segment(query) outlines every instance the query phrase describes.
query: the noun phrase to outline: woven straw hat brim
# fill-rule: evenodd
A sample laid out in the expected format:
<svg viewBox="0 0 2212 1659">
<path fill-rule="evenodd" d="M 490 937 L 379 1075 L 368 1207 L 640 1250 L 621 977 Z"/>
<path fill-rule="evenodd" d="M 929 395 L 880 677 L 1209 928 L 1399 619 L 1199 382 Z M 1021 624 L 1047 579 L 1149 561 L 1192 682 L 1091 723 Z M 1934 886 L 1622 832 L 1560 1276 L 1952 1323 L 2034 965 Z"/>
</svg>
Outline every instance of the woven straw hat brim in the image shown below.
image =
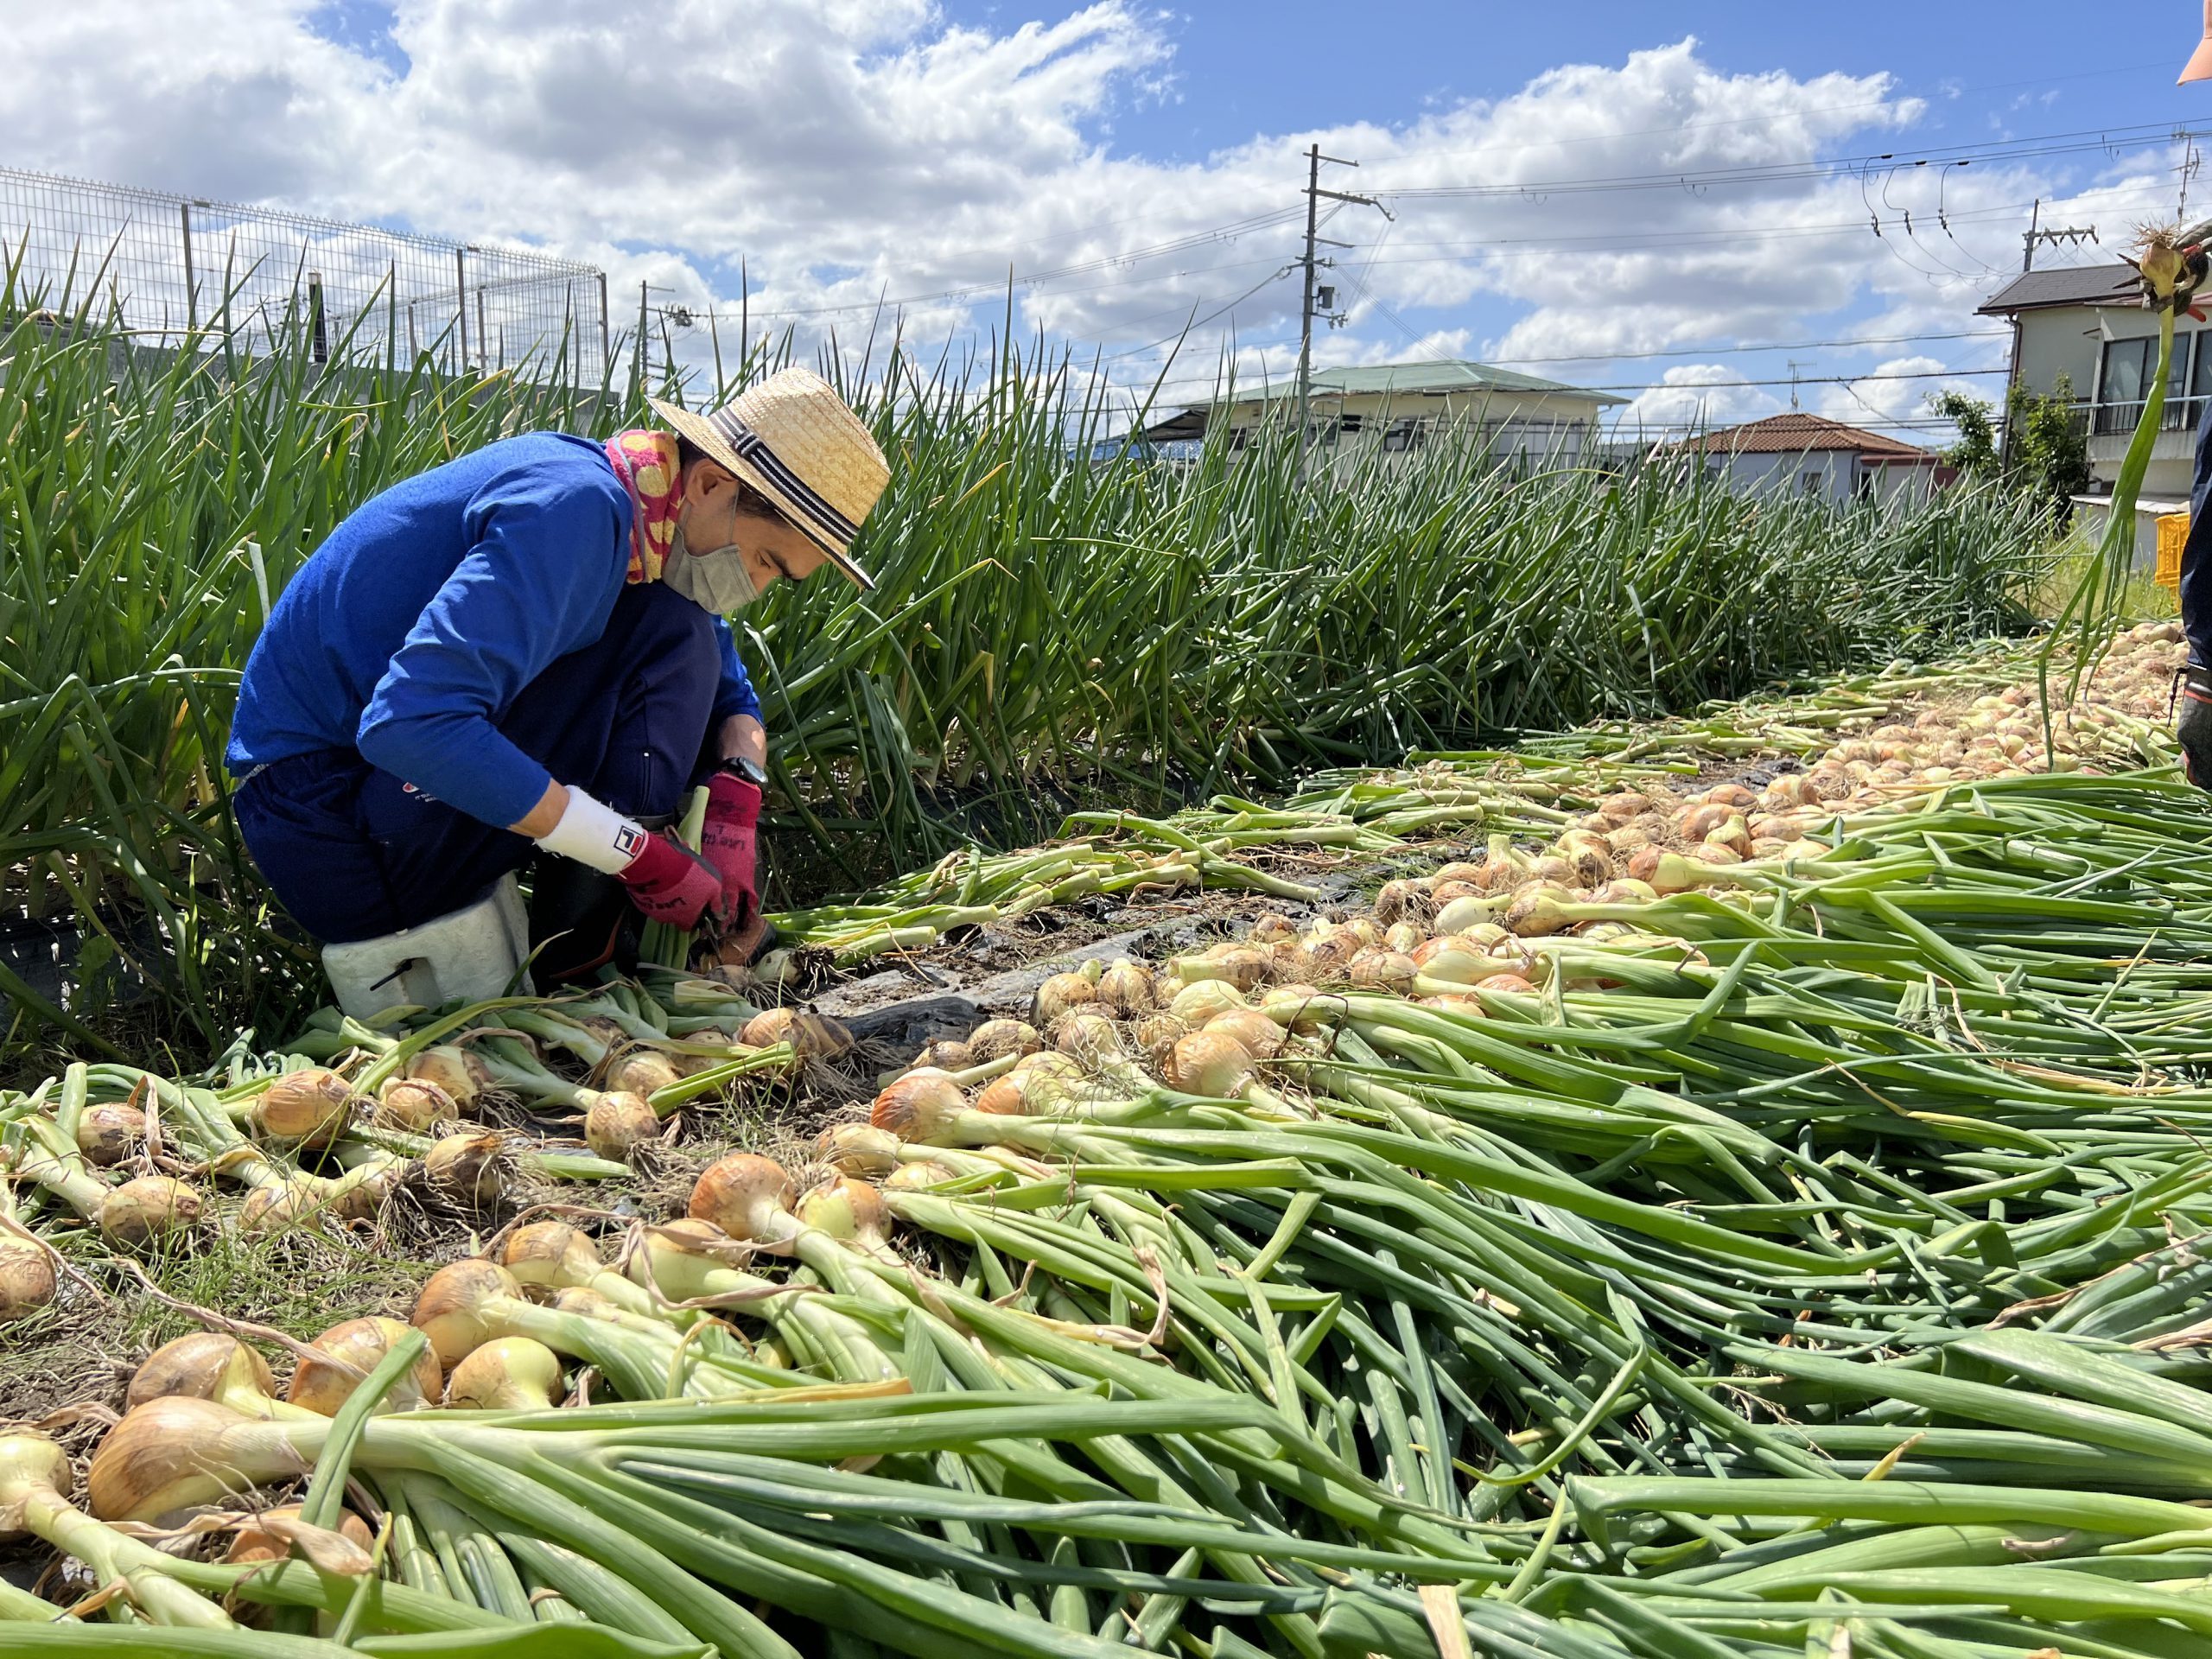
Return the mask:
<svg viewBox="0 0 2212 1659">
<path fill-rule="evenodd" d="M 874 591 L 877 586 L 871 575 L 849 556 L 847 544 L 826 535 L 813 524 L 805 511 L 772 478 L 737 454 L 730 442 L 703 416 L 663 400 L 648 397 L 648 405 L 669 427 L 773 504 L 785 518 L 816 544 L 847 578 L 864 591 Z"/>
</svg>

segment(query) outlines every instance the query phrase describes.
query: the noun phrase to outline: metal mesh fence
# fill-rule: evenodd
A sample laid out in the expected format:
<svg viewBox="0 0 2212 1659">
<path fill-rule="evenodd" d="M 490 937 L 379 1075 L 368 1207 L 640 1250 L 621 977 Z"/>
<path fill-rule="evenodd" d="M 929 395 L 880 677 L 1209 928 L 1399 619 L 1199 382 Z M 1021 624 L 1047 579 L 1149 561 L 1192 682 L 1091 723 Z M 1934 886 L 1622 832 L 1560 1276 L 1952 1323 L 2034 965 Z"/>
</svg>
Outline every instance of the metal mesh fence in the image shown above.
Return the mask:
<svg viewBox="0 0 2212 1659">
<path fill-rule="evenodd" d="M 605 275 L 595 267 L 519 250 L 457 243 L 404 232 L 0 167 L 0 257 L 20 261 L 25 283 L 58 309 L 92 298 L 116 305 L 128 327 L 143 334 L 179 337 L 200 328 L 257 346 L 283 342 L 327 359 L 397 347 L 410 356 L 426 353 L 445 368 L 517 368 L 542 378 L 559 369 L 584 386 L 601 381 L 609 353 Z"/>
</svg>

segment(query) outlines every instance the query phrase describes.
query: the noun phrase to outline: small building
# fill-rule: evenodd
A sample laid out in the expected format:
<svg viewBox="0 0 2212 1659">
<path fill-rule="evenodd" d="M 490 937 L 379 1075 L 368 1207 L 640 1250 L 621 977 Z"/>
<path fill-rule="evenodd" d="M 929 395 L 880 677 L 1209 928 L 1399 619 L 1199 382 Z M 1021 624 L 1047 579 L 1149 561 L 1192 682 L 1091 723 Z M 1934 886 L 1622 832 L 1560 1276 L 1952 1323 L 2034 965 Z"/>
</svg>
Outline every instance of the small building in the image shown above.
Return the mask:
<svg viewBox="0 0 2212 1659">
<path fill-rule="evenodd" d="M 2142 414 L 2157 353 L 2158 316 L 2137 302 L 2137 277 L 2132 267 L 2116 263 L 2026 271 L 2011 280 L 1975 313 L 2010 322 L 2013 336 L 2008 385 L 2049 397 L 2063 374 L 2086 427 L 2093 493 L 2107 495 Z M 2141 493 L 2158 501 L 2186 500 L 2190 493 L 2195 432 L 2212 379 L 2212 328 L 2183 316 L 2178 318 L 2164 413 Z"/>
<path fill-rule="evenodd" d="M 1444 361 L 1315 370 L 1310 377 L 1308 418 L 1314 451 L 1329 455 L 1333 469 L 1344 471 L 1369 455 L 1407 456 L 1444 445 L 1474 445 L 1499 461 L 1576 464 L 1596 452 L 1601 412 L 1628 400 L 1612 394 L 1573 386 L 1474 361 Z M 1201 437 L 1217 425 L 1226 425 L 1232 448 L 1243 448 L 1264 421 L 1294 421 L 1298 390 L 1294 378 L 1181 411 L 1147 428 L 1146 436 L 1160 442 Z"/>
<path fill-rule="evenodd" d="M 1935 451 L 1815 415 L 1791 411 L 1658 447 L 1653 457 L 1701 457 L 1707 472 L 1745 491 L 1818 496 L 1839 502 L 1859 499 L 1884 499 L 1923 494 L 1953 481 L 1956 474 Z"/>
</svg>

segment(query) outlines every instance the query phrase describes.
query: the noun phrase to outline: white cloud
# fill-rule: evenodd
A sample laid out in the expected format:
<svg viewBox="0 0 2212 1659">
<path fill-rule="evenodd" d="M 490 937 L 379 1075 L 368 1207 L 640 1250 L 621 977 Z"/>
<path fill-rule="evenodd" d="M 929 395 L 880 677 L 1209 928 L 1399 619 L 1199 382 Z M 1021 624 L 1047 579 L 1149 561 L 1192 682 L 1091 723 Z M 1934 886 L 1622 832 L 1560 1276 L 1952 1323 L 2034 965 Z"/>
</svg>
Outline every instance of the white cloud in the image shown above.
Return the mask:
<svg viewBox="0 0 2212 1659">
<path fill-rule="evenodd" d="M 1782 411 L 1787 406 L 1766 388 L 1751 385 L 1739 369 L 1715 364 L 1682 364 L 1668 367 L 1660 377 L 1662 384 L 1637 395 L 1627 406 L 1618 410 L 1611 429 L 1616 440 L 1627 441 L 1669 436 L 1737 424 Z"/>
<path fill-rule="evenodd" d="M 1196 320 L 1172 372 L 1194 397 L 1227 352 L 1246 378 L 1294 365 L 1298 283 L 1278 274 L 1294 253 L 1305 144 L 1363 161 L 1331 181 L 1383 196 L 1395 219 L 1358 207 L 1337 211 L 1326 234 L 1359 245 L 1327 273 L 1352 324 L 1317 337 L 1317 362 L 1376 362 L 1472 352 L 1503 358 L 1642 353 L 1717 342 L 1959 332 L 2016 262 L 2027 202 L 2045 197 L 2045 220 L 2120 227 L 2171 188 L 2156 157 L 2109 164 L 2094 186 L 2015 163 L 1684 186 L 1698 174 L 1904 146 L 1925 111 L 1881 75 L 1723 73 L 1689 40 L 1607 63 L 1563 65 L 1498 99 L 1410 104 L 1399 120 L 1262 135 L 1186 164 L 1146 159 L 1140 116 L 1174 94 L 1166 22 L 1136 0 L 1105 0 L 992 29 L 950 25 L 928 0 L 751 0 L 740 17 L 715 0 L 612 8 L 601 0 L 397 0 L 391 35 L 399 69 L 318 35 L 316 0 L 90 0 L 61 8 L 0 0 L 11 48 L 0 69 L 0 122 L 15 162 L 77 174 L 391 222 L 472 239 L 526 239 L 607 269 L 619 327 L 642 279 L 671 302 L 734 308 L 739 261 L 752 277 L 751 316 L 854 336 L 880 296 L 904 297 L 910 339 L 998 324 L 1007 273 L 1019 274 L 1017 327 L 1103 349 L 1124 385 L 1148 379 L 1179 329 Z M 1717 420 L 1769 410 L 1764 389 L 1728 390 L 1730 370 L 1592 359 L 1539 370 L 1568 378 L 1666 381 L 1634 407 L 1654 415 L 1703 397 Z M 1986 361 L 1983 342 L 1936 346 L 1943 368 Z M 1555 181 L 1633 177 L 1646 188 L 1562 191 Z"/>
</svg>

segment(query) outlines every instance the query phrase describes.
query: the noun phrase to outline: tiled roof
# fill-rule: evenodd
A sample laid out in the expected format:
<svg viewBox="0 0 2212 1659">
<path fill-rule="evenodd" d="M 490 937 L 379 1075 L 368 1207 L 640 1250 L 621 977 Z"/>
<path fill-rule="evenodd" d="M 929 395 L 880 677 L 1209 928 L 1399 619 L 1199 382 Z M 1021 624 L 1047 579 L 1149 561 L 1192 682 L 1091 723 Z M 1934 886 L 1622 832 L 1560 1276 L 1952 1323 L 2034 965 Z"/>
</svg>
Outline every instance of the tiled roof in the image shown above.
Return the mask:
<svg viewBox="0 0 2212 1659">
<path fill-rule="evenodd" d="M 1606 405 L 1624 404 L 1628 400 L 1615 394 L 1569 385 L 1472 360 L 1441 360 L 1420 363 L 1314 369 L 1311 377 L 1311 394 L 1322 397 L 1383 394 L 1426 395 L 1429 394 L 1503 392 L 1566 395 Z M 1296 379 L 1292 374 L 1262 387 L 1238 388 L 1230 402 L 1244 403 L 1296 397 Z"/>
<path fill-rule="evenodd" d="M 1670 447 L 1675 450 L 1744 454 L 1796 454 L 1812 451 L 1846 451 L 1878 457 L 1920 458 L 1930 454 L 1924 448 L 1820 416 L 1799 412 L 1790 412 L 1700 435 Z"/>
<path fill-rule="evenodd" d="M 2055 267 L 2020 273 L 1977 309 L 1976 315 L 2005 315 L 2025 309 L 2057 306 L 2130 304 L 2135 302 L 2137 277 L 2133 269 L 2121 263 Z"/>
</svg>

